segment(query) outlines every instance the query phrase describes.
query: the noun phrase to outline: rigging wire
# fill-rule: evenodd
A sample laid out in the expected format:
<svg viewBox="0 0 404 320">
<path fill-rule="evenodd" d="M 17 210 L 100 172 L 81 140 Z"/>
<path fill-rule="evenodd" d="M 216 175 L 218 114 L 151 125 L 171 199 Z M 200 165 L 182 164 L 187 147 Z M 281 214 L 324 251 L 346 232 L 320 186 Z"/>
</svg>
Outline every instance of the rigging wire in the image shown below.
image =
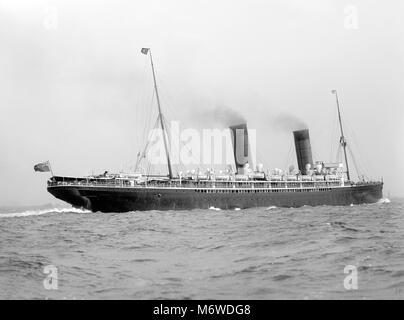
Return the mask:
<svg viewBox="0 0 404 320">
<path fill-rule="evenodd" d="M 287 168 L 288 170 L 288 163 L 290 164 L 293 154 L 293 139 L 290 140 L 289 148 L 286 159 L 285 160 L 283 163 L 284 164 L 284 168 Z"/>
<path fill-rule="evenodd" d="M 357 176 L 360 180 L 362 175 L 361 173 L 358 166 L 355 158 L 353 154 L 352 150 L 348 144 L 347 147 L 352 159 L 352 161 L 354 164 L 354 165 L 357 175 Z"/>
<path fill-rule="evenodd" d="M 144 141 L 140 141 L 141 137 L 139 128 L 141 128 L 140 123 L 141 119 L 140 114 L 141 106 L 145 107 L 144 106 L 146 102 L 141 100 L 147 97 L 144 96 L 146 95 L 142 95 L 138 93 L 137 95 L 137 99 L 135 107 L 135 120 L 136 130 L 139 130 L 138 134 L 136 134 L 138 145 L 140 145 Z M 143 65 L 141 76 L 141 84 L 145 84 L 150 82 L 146 81 L 148 77 L 149 79 L 149 74 L 147 71 L 148 64 L 146 60 L 144 60 Z"/>
<path fill-rule="evenodd" d="M 265 167 L 266 169 L 270 169 L 269 163 L 268 163 L 266 159 L 261 152 L 260 152 L 258 147 L 256 148 L 257 156 L 257 163 L 262 163 Z"/>
<path fill-rule="evenodd" d="M 268 169 L 269 167 L 269 166 L 265 159 L 260 152 L 258 148 L 257 151 L 257 162 L 263 163 Z M 164 79 L 160 79 L 160 83 L 164 84 L 163 85 L 159 87 L 161 87 L 164 94 L 166 94 L 168 98 L 171 98 L 171 96 L 165 89 L 165 85 L 164 87 L 165 81 Z M 173 115 L 176 113 L 172 110 L 172 106 L 170 102 L 168 100 L 167 102 L 165 105 L 166 105 L 168 113 L 169 113 Z M 182 143 L 185 148 L 192 154 L 191 149 L 190 151 L 184 142 L 180 141 L 180 145 Z M 217 165 L 213 164 L 213 160 L 211 157 L 211 162 L 209 166 L 212 167 L 216 166 Z M 194 160 L 198 160 L 197 159 L 193 157 Z M 222 165 L 226 165 L 228 164 L 224 164 Z"/>
<path fill-rule="evenodd" d="M 167 112 L 167 114 L 172 115 L 172 119 L 178 118 L 169 100 L 170 100 L 171 96 L 165 87 L 165 81 L 160 78 L 160 83 L 163 83 L 160 87 L 166 100 L 165 101 L 165 105 Z M 199 164 L 199 166 L 201 166 L 200 159 L 196 158 L 192 151 L 186 144 L 186 143 L 180 140 L 180 137 L 178 137 L 179 143 L 179 147 L 185 148 L 188 152 L 191 157 L 194 161 L 194 163 Z M 181 163 L 177 164 L 178 169 L 186 170 L 186 166 L 183 163 L 179 162 Z M 211 161 L 210 166 L 211 167 L 215 166 L 214 165 Z M 166 126 L 170 127 L 170 123 Z M 178 150 L 179 154 L 180 150 Z"/>
<path fill-rule="evenodd" d="M 355 133 L 351 124 L 350 124 L 348 120 L 346 123 L 347 123 L 348 130 L 350 134 L 350 137 L 352 137 L 353 144 L 355 147 L 355 152 L 357 153 L 358 157 L 359 166 L 362 170 L 362 171 L 367 177 L 367 173 L 369 172 L 368 164 L 370 163 L 365 163 L 363 160 L 364 158 L 358 143 L 357 140 Z"/>
<path fill-rule="evenodd" d="M 338 155 L 341 150 L 340 151 L 340 146 L 339 142 L 338 145 L 337 150 L 334 151 L 335 144 L 334 141 L 337 141 L 338 134 L 338 118 L 337 111 L 334 107 L 333 109 L 334 111 L 332 115 L 332 119 L 331 121 L 333 125 L 332 125 L 330 149 L 330 154 L 329 159 L 331 160 L 335 158 L 338 159 Z"/>
<path fill-rule="evenodd" d="M 135 115 L 134 123 L 135 125 L 135 135 L 134 139 L 135 141 L 135 145 L 138 150 L 136 155 L 136 159 L 132 159 L 128 162 L 132 164 L 129 167 L 130 171 L 136 171 L 137 164 L 139 157 L 140 152 L 145 144 L 147 140 L 146 134 L 150 130 L 152 115 L 152 113 L 148 111 L 152 110 L 151 106 L 153 105 L 154 97 L 154 90 L 149 91 L 145 89 L 151 84 L 151 74 L 147 70 L 149 66 L 147 61 L 145 60 L 143 64 L 141 76 L 140 77 L 141 83 L 138 88 L 136 96 L 137 96 L 134 115 Z M 143 94 L 139 93 L 143 91 Z"/>
<path fill-rule="evenodd" d="M 138 153 L 137 162 L 136 161 L 135 172 L 140 164 L 140 162 L 144 159 L 146 159 L 146 153 L 152 137 L 149 138 L 151 139 L 147 139 L 147 141 L 142 152 L 143 153 Z M 156 129 L 158 126 L 158 118 L 157 118 L 154 125 L 153 129 Z"/>
<path fill-rule="evenodd" d="M 344 162 L 342 160 L 342 146 L 339 144 L 336 155 L 335 161 L 336 163 L 340 163 Z"/>
<path fill-rule="evenodd" d="M 179 142 L 179 147 L 185 148 L 188 152 L 188 153 L 192 158 L 194 161 L 194 163 L 200 165 L 200 159 L 196 158 L 192 151 L 187 145 L 185 142 L 181 141 L 180 136 L 177 137 Z M 170 133 L 172 132 L 171 128 L 171 124 L 169 123 L 165 117 L 163 117 L 167 127 L 170 129 Z M 176 165 L 181 169 L 186 170 L 186 169 L 185 165 L 181 163 L 181 161 L 179 161 L 179 163 Z M 178 155 L 180 156 L 180 151 L 182 150 L 176 150 L 174 151 L 178 151 Z M 179 132 L 178 134 L 180 134 Z M 181 145 L 182 143 L 182 147 Z M 181 160 L 180 158 L 179 160 Z"/>
</svg>

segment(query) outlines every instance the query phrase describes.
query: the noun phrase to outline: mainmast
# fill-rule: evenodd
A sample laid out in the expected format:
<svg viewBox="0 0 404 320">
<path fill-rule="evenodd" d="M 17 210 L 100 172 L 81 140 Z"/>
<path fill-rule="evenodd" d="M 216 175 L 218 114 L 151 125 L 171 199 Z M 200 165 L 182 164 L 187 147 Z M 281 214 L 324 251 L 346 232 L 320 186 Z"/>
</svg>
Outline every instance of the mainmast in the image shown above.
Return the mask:
<svg viewBox="0 0 404 320">
<path fill-rule="evenodd" d="M 161 127 L 163 134 L 163 138 L 164 144 L 167 160 L 168 170 L 169 174 L 169 178 L 172 179 L 173 178 L 171 164 L 169 153 L 167 140 L 165 128 L 163 118 L 158 91 L 155 73 L 154 67 L 151 50 L 150 48 L 142 48 L 140 52 L 146 55 L 149 53 L 152 71 L 156 96 L 158 108 L 159 118 Z"/>
<path fill-rule="evenodd" d="M 337 90 L 332 90 L 332 94 L 335 94 L 337 107 L 338 113 L 339 122 L 341 135 L 340 140 L 340 144 L 343 148 L 345 160 L 346 168 L 347 179 L 350 180 L 350 177 L 349 168 L 347 155 L 346 148 L 347 143 L 344 136 L 343 130 L 341 117 L 339 103 L 337 92 Z"/>
</svg>

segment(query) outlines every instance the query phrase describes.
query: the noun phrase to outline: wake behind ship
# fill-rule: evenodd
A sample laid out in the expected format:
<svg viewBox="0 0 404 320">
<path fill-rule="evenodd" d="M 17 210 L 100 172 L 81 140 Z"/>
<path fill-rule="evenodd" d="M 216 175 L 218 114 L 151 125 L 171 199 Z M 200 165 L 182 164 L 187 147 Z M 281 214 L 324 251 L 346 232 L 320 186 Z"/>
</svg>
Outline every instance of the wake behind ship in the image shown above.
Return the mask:
<svg viewBox="0 0 404 320">
<path fill-rule="evenodd" d="M 326 205 L 345 205 L 377 202 L 382 196 L 383 182 L 366 180 L 354 181 L 350 178 L 349 166 L 346 150 L 347 145 L 343 131 L 337 92 L 332 90 L 336 97 L 341 135 L 340 146 L 343 150 L 345 162 L 328 163 L 323 161 L 313 161 L 310 142 L 309 131 L 306 129 L 293 132 L 298 167 L 297 171 L 292 167 L 285 172 L 279 169 L 265 170 L 261 164 L 254 168 L 249 167 L 249 149 L 247 123 L 239 123 L 229 127 L 232 138 L 235 168 L 226 170 L 218 174 L 213 170 L 193 170 L 183 175 L 174 176 L 172 171 L 168 143 L 164 133 L 163 138 L 167 162 L 168 175 L 154 176 L 140 173 L 116 174 L 105 173 L 100 175 L 81 177 L 52 176 L 48 181 L 47 189 L 51 194 L 75 207 L 104 212 L 121 212 L 141 210 L 156 210 L 207 209 L 211 207 L 225 209 L 277 206 L 282 207 L 292 207 Z M 141 52 L 150 57 L 158 109 L 160 128 L 165 132 L 165 125 L 163 118 L 150 48 L 143 48 Z"/>
</svg>

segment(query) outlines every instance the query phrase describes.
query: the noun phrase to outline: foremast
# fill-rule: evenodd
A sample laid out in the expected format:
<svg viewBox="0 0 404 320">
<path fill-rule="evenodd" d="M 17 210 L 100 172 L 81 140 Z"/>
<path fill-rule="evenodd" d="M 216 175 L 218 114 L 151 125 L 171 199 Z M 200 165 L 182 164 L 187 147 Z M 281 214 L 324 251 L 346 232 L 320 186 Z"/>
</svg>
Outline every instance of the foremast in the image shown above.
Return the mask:
<svg viewBox="0 0 404 320">
<path fill-rule="evenodd" d="M 349 167 L 346 149 L 347 143 L 344 135 L 342 123 L 340 110 L 338 97 L 337 90 L 332 90 L 332 94 L 335 94 L 337 107 L 339 123 L 341 136 L 340 137 L 340 144 L 343 148 L 344 156 L 345 160 L 346 168 L 347 179 L 350 180 L 350 176 Z"/>
<path fill-rule="evenodd" d="M 168 168 L 169 178 L 172 179 L 173 177 L 171 165 L 170 155 L 169 154 L 167 138 L 161 107 L 158 91 L 157 83 L 155 73 L 152 55 L 151 50 L 150 48 L 142 48 L 140 52 L 146 55 L 149 54 L 151 65 L 153 77 L 155 93 L 156 93 L 156 97 L 158 109 L 158 116 L 160 124 L 162 131 L 163 139 L 166 155 Z"/>
</svg>

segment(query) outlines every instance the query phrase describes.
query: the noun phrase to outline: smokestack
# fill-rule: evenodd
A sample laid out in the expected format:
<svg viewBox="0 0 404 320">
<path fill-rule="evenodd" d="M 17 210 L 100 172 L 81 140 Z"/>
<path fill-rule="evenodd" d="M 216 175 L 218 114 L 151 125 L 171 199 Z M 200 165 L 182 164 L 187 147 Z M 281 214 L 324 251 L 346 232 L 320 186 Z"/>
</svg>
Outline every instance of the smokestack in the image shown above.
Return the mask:
<svg viewBox="0 0 404 320">
<path fill-rule="evenodd" d="M 303 129 L 305 130 L 301 130 L 293 131 L 295 145 L 298 167 L 299 169 L 302 174 L 305 175 L 307 174 L 306 169 L 306 165 L 309 164 L 312 166 L 313 164 L 312 154 L 309 134 L 309 130 L 307 129 Z"/>
<path fill-rule="evenodd" d="M 229 128 L 231 131 L 233 149 L 236 168 L 238 174 L 244 174 L 244 165 L 248 163 L 249 153 L 248 133 L 247 126 L 246 122 L 241 124 L 229 126 Z"/>
</svg>

